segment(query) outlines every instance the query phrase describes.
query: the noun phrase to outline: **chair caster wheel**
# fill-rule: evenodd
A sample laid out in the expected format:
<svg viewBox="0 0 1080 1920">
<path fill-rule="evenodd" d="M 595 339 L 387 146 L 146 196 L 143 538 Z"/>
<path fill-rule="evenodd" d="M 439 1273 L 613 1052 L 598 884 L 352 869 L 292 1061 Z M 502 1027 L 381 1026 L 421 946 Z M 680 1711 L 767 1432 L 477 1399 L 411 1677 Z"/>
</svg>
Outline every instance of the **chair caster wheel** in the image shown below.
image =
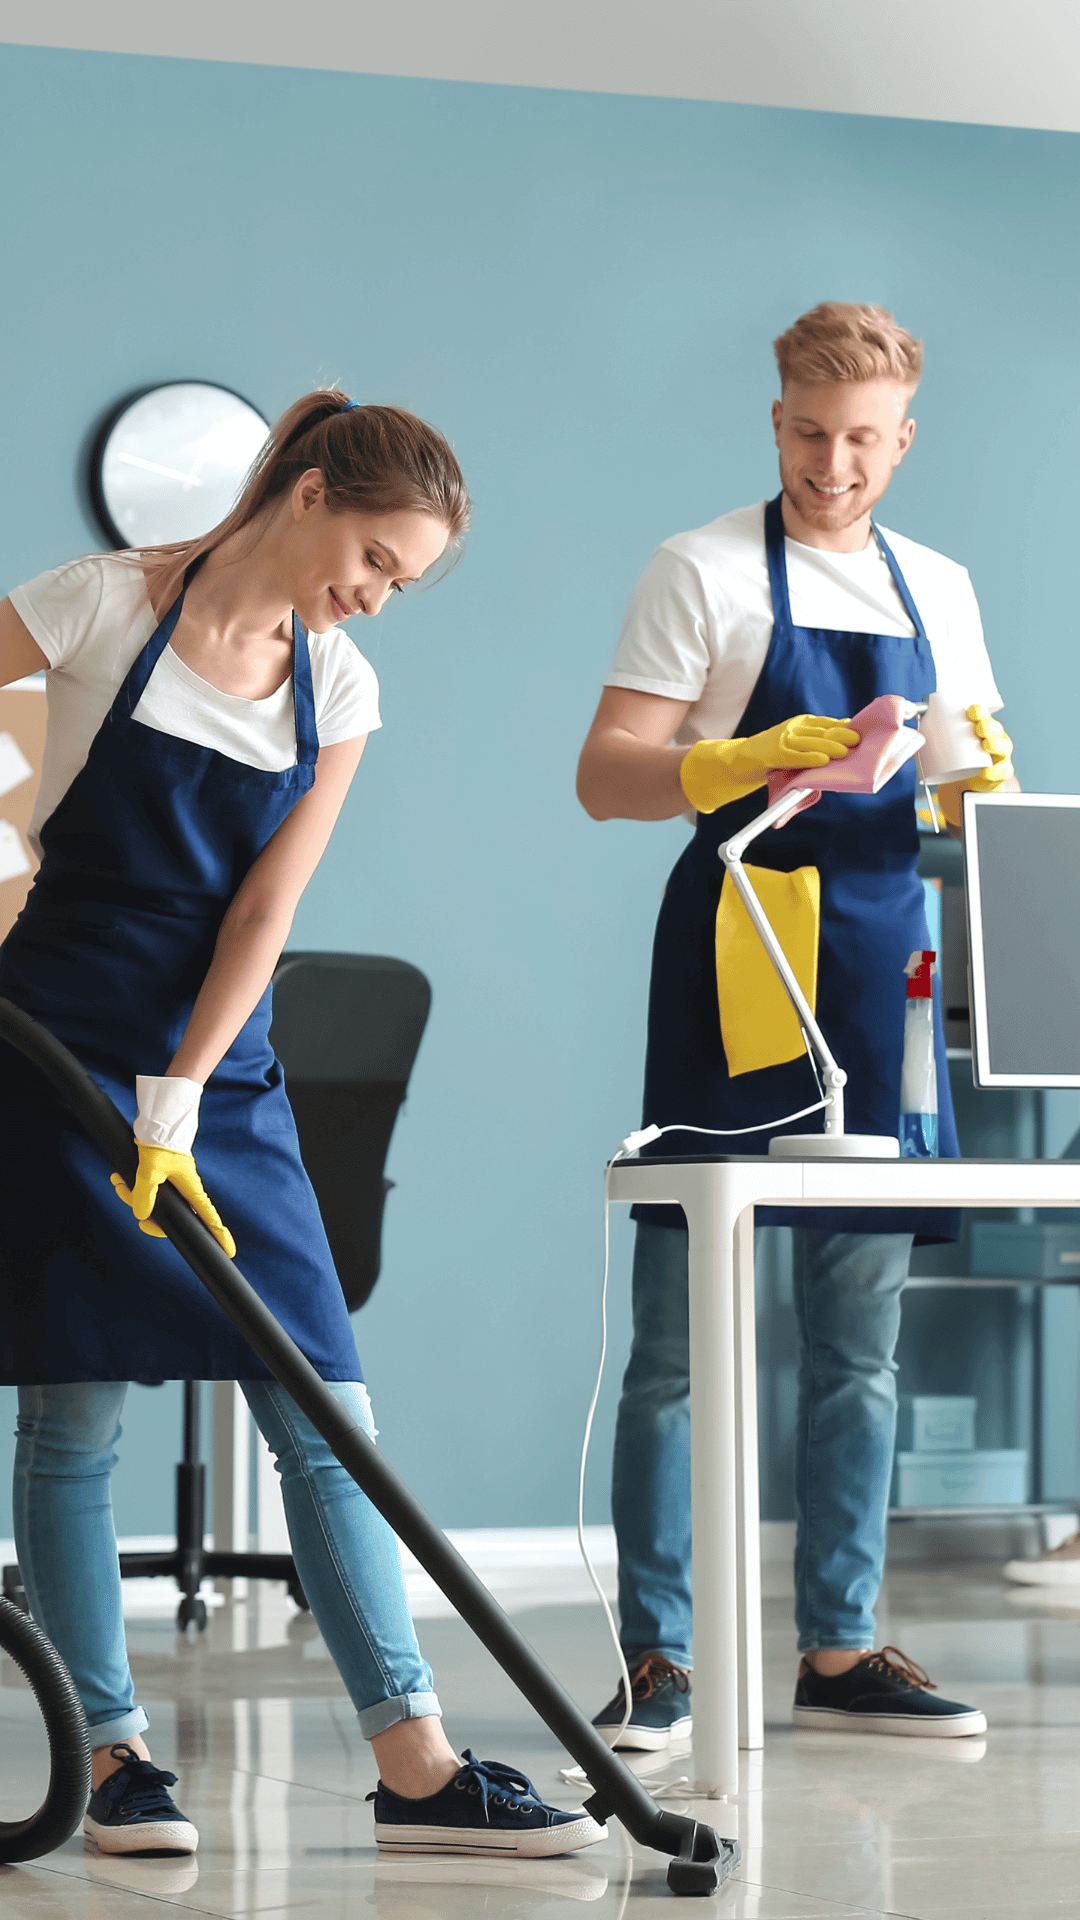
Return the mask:
<svg viewBox="0 0 1080 1920">
<path fill-rule="evenodd" d="M 296 1579 L 288 1582 L 287 1590 L 290 1597 L 302 1612 L 310 1612 L 310 1605 L 300 1581 Z"/>
<path fill-rule="evenodd" d="M 724 1884 L 739 1863 L 741 1852 L 738 1842 L 721 1838 L 709 1827 L 693 1823 L 690 1831 L 686 1834 L 678 1857 L 670 1862 L 667 1874 L 668 1887 L 677 1896 L 708 1896 Z"/>
<path fill-rule="evenodd" d="M 205 1602 L 199 1597 L 184 1596 L 179 1605 L 177 1617 L 177 1624 L 180 1631 L 185 1631 L 188 1626 L 193 1624 L 200 1633 L 206 1629 L 208 1616 Z"/>
</svg>

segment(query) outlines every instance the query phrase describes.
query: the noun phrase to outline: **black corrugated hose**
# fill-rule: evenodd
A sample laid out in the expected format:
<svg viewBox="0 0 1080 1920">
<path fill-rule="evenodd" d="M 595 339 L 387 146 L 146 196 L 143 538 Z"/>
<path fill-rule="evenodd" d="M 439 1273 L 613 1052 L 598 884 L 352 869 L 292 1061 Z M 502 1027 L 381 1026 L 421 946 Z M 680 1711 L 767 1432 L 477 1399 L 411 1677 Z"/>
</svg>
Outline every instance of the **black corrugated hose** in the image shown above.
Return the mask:
<svg viewBox="0 0 1080 1920">
<path fill-rule="evenodd" d="M 708 1895 L 728 1878 L 740 1858 L 739 1845 L 687 1816 L 663 1810 L 562 1689 L 502 1609 L 332 1392 L 214 1237 L 175 1189 L 166 1184 L 158 1191 L 154 1220 L 263 1362 L 327 1442 L 332 1452 L 586 1774 L 594 1792 L 586 1807 L 599 1822 L 614 1813 L 637 1841 L 671 1856 L 668 1884 L 676 1893 Z M 138 1157 L 131 1127 L 86 1069 L 44 1026 L 0 996 L 0 1036 L 38 1068 L 96 1146 L 129 1186 L 134 1184 Z"/>
<path fill-rule="evenodd" d="M 0 1649 L 17 1664 L 33 1691 L 44 1720 L 50 1755 L 50 1778 L 45 1798 L 38 1810 L 23 1820 L 0 1820 L 0 1863 L 16 1863 L 32 1860 L 62 1845 L 73 1833 L 85 1811 L 90 1785 L 91 1750 L 89 1733 L 83 1709 L 68 1670 L 53 1645 L 31 1619 L 14 1603 L 0 1596 Z"/>
</svg>

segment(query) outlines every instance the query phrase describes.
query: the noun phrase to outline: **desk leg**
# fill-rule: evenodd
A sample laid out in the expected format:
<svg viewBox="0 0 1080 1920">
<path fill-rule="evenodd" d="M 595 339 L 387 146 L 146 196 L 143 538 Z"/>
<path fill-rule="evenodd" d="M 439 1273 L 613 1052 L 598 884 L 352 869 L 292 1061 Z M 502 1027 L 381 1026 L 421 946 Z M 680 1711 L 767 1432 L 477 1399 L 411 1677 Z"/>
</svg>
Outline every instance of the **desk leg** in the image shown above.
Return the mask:
<svg viewBox="0 0 1080 1920">
<path fill-rule="evenodd" d="M 739 1744 L 742 1749 L 758 1749 L 764 1745 L 762 1659 L 757 1396 L 756 1391 L 756 1308 L 753 1211 L 746 1209 L 737 1225 L 735 1243 L 734 1303 L 735 1318 L 737 1525 L 739 1632 Z"/>
<path fill-rule="evenodd" d="M 738 1790 L 739 1648 L 737 1581 L 733 1222 L 728 1207 L 703 1202 L 699 1207 L 688 1207 L 692 1520 L 693 1532 L 694 1669 L 693 1692 L 695 1773 L 698 1791 L 713 1797 L 734 1796 Z"/>
</svg>

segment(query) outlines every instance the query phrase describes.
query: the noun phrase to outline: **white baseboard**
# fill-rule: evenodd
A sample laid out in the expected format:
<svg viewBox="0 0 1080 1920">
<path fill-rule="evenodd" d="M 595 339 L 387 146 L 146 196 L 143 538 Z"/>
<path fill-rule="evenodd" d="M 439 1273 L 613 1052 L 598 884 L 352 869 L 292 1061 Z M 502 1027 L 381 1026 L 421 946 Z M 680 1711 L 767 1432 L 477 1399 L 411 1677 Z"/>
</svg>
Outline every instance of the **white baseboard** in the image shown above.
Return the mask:
<svg viewBox="0 0 1080 1920">
<path fill-rule="evenodd" d="M 447 1536 L 508 1613 L 539 1606 L 598 1603 L 581 1558 L 575 1527 L 452 1530 Z M 452 1615 L 454 1609 L 414 1558 L 403 1549 L 402 1560 L 410 1605 L 416 1618 L 431 1618 Z M 610 1526 L 591 1526 L 584 1528 L 587 1549 L 606 1596 L 613 1600 L 616 1588 L 616 1555 L 614 1529 Z"/>
<path fill-rule="evenodd" d="M 508 1613 L 541 1606 L 598 1603 L 580 1556 L 575 1527 L 524 1529 L 479 1529 L 451 1531 L 448 1537 Z M 792 1563 L 795 1535 L 795 1522 L 763 1522 L 761 1528 L 762 1584 L 765 1597 L 785 1597 L 793 1592 Z M 410 1604 L 417 1619 L 451 1615 L 453 1608 L 409 1553 L 402 1551 L 402 1559 Z M 616 1596 L 617 1562 L 614 1528 L 610 1526 L 585 1527 L 586 1546 L 607 1599 L 612 1602 Z"/>
<path fill-rule="evenodd" d="M 452 1530 L 447 1536 L 507 1612 L 531 1607 L 596 1602 L 596 1598 L 581 1560 L 575 1528 L 493 1529 Z M 135 1578 L 123 1582 L 125 1617 L 167 1616 L 176 1611 L 176 1588 L 164 1578 Z M 451 1616 L 454 1609 L 411 1555 L 402 1549 L 403 1572 L 411 1610 L 417 1619 Z M 614 1531 L 609 1525 L 585 1528 L 586 1544 L 607 1597 L 614 1598 L 616 1566 Z M 119 1551 L 167 1551 L 173 1542 L 169 1535 L 120 1538 Z M 14 1541 L 0 1541 L 0 1561 L 6 1564 L 15 1560 Z M 222 1604 L 222 1598 L 208 1581 L 201 1591 L 209 1606 Z"/>
<path fill-rule="evenodd" d="M 576 1530 L 572 1527 L 452 1529 L 447 1536 L 508 1613 L 543 1606 L 598 1603 L 579 1553 Z M 782 1597 L 792 1591 L 791 1563 L 794 1544 L 794 1523 L 764 1522 L 761 1528 L 763 1590 L 768 1597 Z M 127 1617 L 167 1616 L 176 1610 L 175 1587 L 165 1579 L 137 1579 L 124 1582 L 124 1610 Z M 417 1619 L 445 1617 L 454 1609 L 412 1556 L 402 1548 L 402 1563 L 410 1606 Z M 591 1526 L 585 1528 L 586 1545 L 606 1597 L 615 1598 L 617 1558 L 612 1526 Z M 120 1551 L 165 1551 L 172 1543 L 170 1536 L 145 1536 L 120 1539 Z M 0 1540 L 0 1558 L 5 1564 L 15 1559 L 14 1542 Z M 204 1597 L 211 1606 L 222 1602 L 210 1583 L 204 1583 Z"/>
</svg>

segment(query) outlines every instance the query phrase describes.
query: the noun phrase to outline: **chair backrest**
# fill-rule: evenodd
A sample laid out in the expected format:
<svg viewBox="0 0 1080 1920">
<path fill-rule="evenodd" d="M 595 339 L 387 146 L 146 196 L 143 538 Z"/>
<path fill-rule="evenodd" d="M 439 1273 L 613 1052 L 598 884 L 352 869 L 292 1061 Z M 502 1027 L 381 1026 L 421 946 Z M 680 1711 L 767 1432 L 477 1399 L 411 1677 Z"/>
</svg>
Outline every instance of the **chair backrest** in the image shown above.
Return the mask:
<svg viewBox="0 0 1080 1920">
<path fill-rule="evenodd" d="M 406 962 L 381 956 L 286 951 L 275 972 L 271 1043 L 285 1071 L 287 1089 L 297 1124 L 301 1155 L 315 1191 L 347 1305 L 352 1312 L 368 1299 L 380 1272 L 382 1215 L 388 1186 L 383 1170 L 393 1130 L 428 1016 L 432 991 L 423 973 Z"/>
</svg>

